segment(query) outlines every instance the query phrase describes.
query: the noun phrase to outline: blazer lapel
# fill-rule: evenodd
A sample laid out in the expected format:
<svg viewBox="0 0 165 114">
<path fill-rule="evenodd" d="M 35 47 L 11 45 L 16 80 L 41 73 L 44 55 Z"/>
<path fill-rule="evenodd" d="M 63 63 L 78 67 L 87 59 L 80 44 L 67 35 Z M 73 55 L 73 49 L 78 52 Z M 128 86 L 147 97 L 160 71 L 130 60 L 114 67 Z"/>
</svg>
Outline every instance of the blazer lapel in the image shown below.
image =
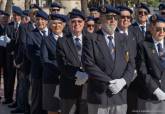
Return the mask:
<svg viewBox="0 0 165 114">
<path fill-rule="evenodd" d="M 149 51 L 151 52 L 151 56 L 155 62 L 155 63 L 158 67 L 160 70 L 161 71 L 163 71 L 163 67 L 161 66 L 161 62 L 157 52 L 155 48 L 154 41 L 153 43 L 152 37 L 150 41 L 151 42 L 147 42 Z"/>
<path fill-rule="evenodd" d="M 103 33 L 101 32 L 98 36 L 97 41 L 99 42 L 96 42 L 99 48 L 101 53 L 102 53 L 106 60 L 109 67 L 109 68 L 113 69 L 114 65 L 114 62 L 110 53 L 110 50 L 108 46 L 104 37 Z"/>
<path fill-rule="evenodd" d="M 73 41 L 73 39 L 71 35 L 70 34 L 67 38 L 67 40 L 66 40 L 69 47 L 72 52 L 74 57 L 75 57 L 76 60 L 80 62 L 79 60 L 77 51 L 75 45 Z"/>
</svg>

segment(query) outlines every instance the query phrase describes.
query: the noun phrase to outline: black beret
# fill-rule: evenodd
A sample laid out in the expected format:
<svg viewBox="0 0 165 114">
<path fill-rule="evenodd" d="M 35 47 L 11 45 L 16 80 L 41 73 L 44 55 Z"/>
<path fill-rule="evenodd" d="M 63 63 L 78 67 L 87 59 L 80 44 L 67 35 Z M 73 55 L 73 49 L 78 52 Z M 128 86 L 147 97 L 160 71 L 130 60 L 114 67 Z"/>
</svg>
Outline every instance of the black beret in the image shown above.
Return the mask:
<svg viewBox="0 0 165 114">
<path fill-rule="evenodd" d="M 57 2 L 52 2 L 54 3 L 51 3 L 50 7 L 53 8 L 53 7 L 62 8 L 62 4 L 61 4 Z"/>
<path fill-rule="evenodd" d="M 118 15 L 120 14 L 119 10 L 116 10 L 118 9 L 110 5 L 108 5 L 107 7 L 106 5 L 106 9 L 105 13 L 114 13 Z"/>
<path fill-rule="evenodd" d="M 125 11 L 125 10 L 130 12 L 132 14 L 133 13 L 132 9 L 128 8 L 130 7 L 124 6 L 119 6 L 116 8 L 120 11 Z"/>
<path fill-rule="evenodd" d="M 82 12 L 78 9 L 73 9 L 72 12 L 68 13 L 70 14 L 70 17 L 71 19 L 76 18 L 78 17 L 83 19 L 84 21 L 85 19 L 85 15 L 82 13 L 84 12 Z"/>
<path fill-rule="evenodd" d="M 22 16 L 23 14 L 23 12 L 21 8 L 17 6 L 13 6 L 12 8 L 12 12 L 18 14 L 16 15 Z"/>
<path fill-rule="evenodd" d="M 68 21 L 67 20 L 67 16 L 62 14 L 50 14 L 49 16 L 51 20 L 60 20 L 64 22 Z"/>
<path fill-rule="evenodd" d="M 135 7 L 140 8 L 147 10 L 148 13 L 150 13 L 150 10 L 146 4 L 142 3 L 139 4 Z"/>
<path fill-rule="evenodd" d="M 11 16 L 9 14 L 2 10 L 0 10 L 0 15 Z"/>
<path fill-rule="evenodd" d="M 47 13 L 41 10 L 39 10 L 38 12 L 37 10 L 36 17 L 40 17 L 46 20 L 48 20 L 49 17 Z"/>
<path fill-rule="evenodd" d="M 41 10 L 43 9 L 36 4 L 31 4 L 30 7 L 30 9 L 36 9 Z"/>
<path fill-rule="evenodd" d="M 24 16 L 28 16 L 30 11 L 28 10 L 24 10 L 23 13 Z"/>
<path fill-rule="evenodd" d="M 160 4 L 159 6 L 159 10 L 164 10 L 165 8 L 165 4 Z"/>
<path fill-rule="evenodd" d="M 92 16 L 88 16 L 86 19 L 86 21 L 95 21 L 95 18 Z"/>
</svg>

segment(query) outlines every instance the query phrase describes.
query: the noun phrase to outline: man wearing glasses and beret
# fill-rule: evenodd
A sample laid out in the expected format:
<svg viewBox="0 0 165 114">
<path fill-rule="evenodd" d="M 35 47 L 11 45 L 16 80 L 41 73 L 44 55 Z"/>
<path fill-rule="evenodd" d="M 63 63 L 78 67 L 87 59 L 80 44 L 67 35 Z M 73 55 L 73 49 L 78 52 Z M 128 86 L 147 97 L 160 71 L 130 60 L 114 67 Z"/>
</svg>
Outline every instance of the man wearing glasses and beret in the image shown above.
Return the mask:
<svg viewBox="0 0 165 114">
<path fill-rule="evenodd" d="M 137 29 L 140 30 L 144 37 L 146 36 L 146 31 L 148 30 L 149 24 L 147 24 L 148 18 L 149 13 L 150 15 L 150 11 L 146 4 L 141 3 L 137 5 L 136 14 L 136 18 L 137 18 L 136 22 L 131 25 L 133 26 Z"/>
<path fill-rule="evenodd" d="M 138 53 L 139 59 L 139 64 L 138 66 L 140 83 L 141 83 L 139 87 L 140 89 L 138 103 L 138 110 L 142 111 L 137 113 L 140 114 L 164 114 L 165 110 L 165 64 L 165 43 L 164 39 L 165 35 L 165 19 L 160 16 L 157 16 L 157 18 L 156 22 L 152 28 L 153 29 L 150 29 L 151 36 L 143 41 L 140 45 L 140 49 Z"/>
<path fill-rule="evenodd" d="M 159 13 L 164 19 L 165 17 L 165 3 L 164 5 L 163 3 L 159 5 Z"/>
<path fill-rule="evenodd" d="M 54 3 L 51 3 L 49 11 L 50 11 L 50 14 L 56 13 L 54 14 L 59 14 L 62 7 L 63 7 L 62 4 L 61 4 L 57 2 L 52 2 Z"/>
<path fill-rule="evenodd" d="M 122 33 L 115 32 L 117 25 L 119 16 L 119 11 L 114 8 L 111 6 L 107 6 L 106 11 L 102 13 L 100 19 L 101 17 L 102 23 L 101 21 L 102 26 L 101 30 L 97 32 L 94 34 L 89 34 L 85 40 L 84 43 L 83 57 L 82 57 L 85 70 L 88 74 L 88 89 L 87 93 L 88 107 L 88 114 L 126 114 L 127 110 L 127 89 L 129 86 L 133 77 L 134 71 L 134 66 L 133 68 L 134 61 L 130 54 L 128 47 L 127 49 L 126 40 L 126 36 L 121 34 Z"/>
<path fill-rule="evenodd" d="M 83 13 L 79 10 L 77 9 L 73 9 L 70 13 L 69 27 L 71 31 L 71 32 L 66 35 L 62 38 L 57 41 L 57 60 L 59 67 L 60 71 L 61 69 L 60 84 L 60 95 L 62 104 L 61 107 L 61 114 L 67 114 L 74 113 L 77 107 L 77 109 L 79 109 L 78 113 L 81 114 L 86 114 L 87 112 L 87 106 L 83 104 L 86 104 L 86 95 L 83 93 L 87 90 L 83 91 L 84 85 L 88 78 L 88 75 L 86 74 L 82 65 L 81 57 L 82 55 L 83 43 L 85 36 L 86 35 L 82 32 L 84 27 L 85 21 L 85 17 Z"/>
</svg>

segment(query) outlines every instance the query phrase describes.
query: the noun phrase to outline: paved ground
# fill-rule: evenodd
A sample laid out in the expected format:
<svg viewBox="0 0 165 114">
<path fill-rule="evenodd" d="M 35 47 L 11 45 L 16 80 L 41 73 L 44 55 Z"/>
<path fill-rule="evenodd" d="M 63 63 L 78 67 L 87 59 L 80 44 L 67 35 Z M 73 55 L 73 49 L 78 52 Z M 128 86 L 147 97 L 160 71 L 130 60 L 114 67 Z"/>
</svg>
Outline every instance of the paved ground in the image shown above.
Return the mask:
<svg viewBox="0 0 165 114">
<path fill-rule="evenodd" d="M 2 96 L 2 99 L 0 101 L 0 114 L 12 114 L 9 112 L 13 109 L 8 108 L 8 105 L 2 105 L 2 103 L 1 103 L 3 99 L 4 94 L 3 93 L 3 81 L 0 75 L 1 80 L 0 78 L 0 96 Z"/>
</svg>

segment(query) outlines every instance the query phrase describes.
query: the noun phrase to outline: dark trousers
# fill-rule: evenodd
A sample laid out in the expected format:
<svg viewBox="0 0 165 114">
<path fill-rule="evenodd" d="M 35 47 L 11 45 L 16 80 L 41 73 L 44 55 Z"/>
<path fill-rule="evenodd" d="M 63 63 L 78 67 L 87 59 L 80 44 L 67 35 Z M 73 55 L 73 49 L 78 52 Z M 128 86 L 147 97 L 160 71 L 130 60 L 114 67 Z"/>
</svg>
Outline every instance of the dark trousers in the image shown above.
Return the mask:
<svg viewBox="0 0 165 114">
<path fill-rule="evenodd" d="M 31 85 L 32 87 L 31 101 L 31 105 L 30 110 L 31 108 L 31 114 L 46 114 L 46 111 L 43 110 L 42 105 L 42 79 L 32 79 Z"/>
<path fill-rule="evenodd" d="M 16 69 L 13 65 L 14 56 L 8 53 L 6 56 L 6 64 L 4 70 L 4 94 L 5 100 L 12 100 L 13 98 L 14 87 L 15 81 Z"/>
<path fill-rule="evenodd" d="M 25 111 L 25 108 L 28 104 L 28 97 L 29 93 L 27 92 L 29 92 L 30 84 L 29 77 L 25 75 L 22 69 L 18 69 L 17 72 L 18 81 L 17 88 L 17 94 L 16 98 L 17 104 L 17 108 L 21 110 Z"/>
<path fill-rule="evenodd" d="M 61 114 L 88 114 L 88 110 L 87 101 L 86 100 L 78 99 L 62 99 L 61 101 L 62 105 L 61 108 Z"/>
</svg>

